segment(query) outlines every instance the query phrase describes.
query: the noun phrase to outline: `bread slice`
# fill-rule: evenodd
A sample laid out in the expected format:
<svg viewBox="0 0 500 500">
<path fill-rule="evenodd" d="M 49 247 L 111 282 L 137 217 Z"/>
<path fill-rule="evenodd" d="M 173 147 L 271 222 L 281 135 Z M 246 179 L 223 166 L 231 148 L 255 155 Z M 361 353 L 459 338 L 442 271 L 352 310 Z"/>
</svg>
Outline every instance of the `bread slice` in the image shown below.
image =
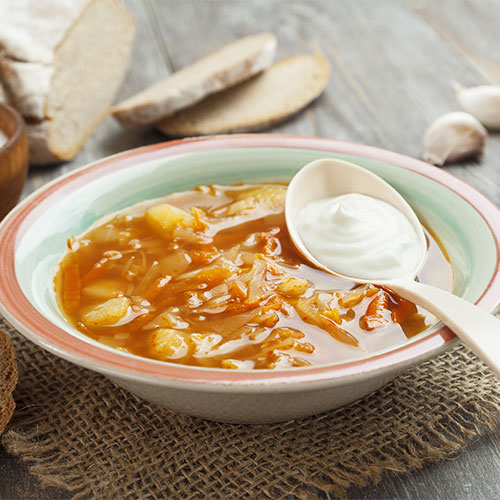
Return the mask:
<svg viewBox="0 0 500 500">
<path fill-rule="evenodd" d="M 329 76 L 329 63 L 322 55 L 300 55 L 279 61 L 261 74 L 236 86 L 208 97 L 198 104 L 184 110 L 169 118 L 158 123 L 157 128 L 162 132 L 170 136 L 187 136 L 254 131 L 265 128 L 284 120 L 304 107 L 321 94 L 325 87 Z"/>
<path fill-rule="evenodd" d="M 240 39 L 201 59 L 171 75 L 166 79 L 156 83 L 112 108 L 112 115 L 124 126 L 134 126 L 150 124 L 167 117 L 177 111 L 194 104 L 208 95 L 229 87 L 251 77 L 271 65 L 274 57 L 277 42 L 273 34 L 261 33 Z"/>
<path fill-rule="evenodd" d="M 14 389 L 17 382 L 17 365 L 15 360 L 14 351 L 8 335 L 4 331 L 0 330 L 0 434 L 1 434 L 12 415 L 15 405 L 12 395 Z"/>
<path fill-rule="evenodd" d="M 102 119 L 106 116 L 124 77 L 129 64 L 135 33 L 135 27 L 131 16 L 120 0 L 1 0 L 0 5 L 0 75 L 8 100 L 23 116 L 28 124 L 28 137 L 32 163 L 45 163 L 72 159 Z M 35 140 L 30 132 L 31 128 L 35 129 Z"/>
</svg>

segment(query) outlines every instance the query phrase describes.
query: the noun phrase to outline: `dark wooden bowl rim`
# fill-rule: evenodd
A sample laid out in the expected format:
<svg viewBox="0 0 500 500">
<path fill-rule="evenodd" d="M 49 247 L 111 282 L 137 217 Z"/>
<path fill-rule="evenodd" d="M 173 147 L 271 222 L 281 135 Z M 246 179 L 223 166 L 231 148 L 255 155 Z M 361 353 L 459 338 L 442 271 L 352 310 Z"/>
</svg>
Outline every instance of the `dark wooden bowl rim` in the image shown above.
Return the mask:
<svg viewBox="0 0 500 500">
<path fill-rule="evenodd" d="M 5 131 L 0 121 L 0 130 L 7 136 L 7 140 L 0 148 L 0 155 L 6 151 L 11 149 L 20 139 L 23 133 L 24 124 L 22 118 L 16 110 L 10 106 L 2 103 L 0 103 L 0 112 L 5 111 L 7 115 L 9 115 L 12 120 L 12 123 L 14 123 L 14 131 L 10 134 Z"/>
</svg>

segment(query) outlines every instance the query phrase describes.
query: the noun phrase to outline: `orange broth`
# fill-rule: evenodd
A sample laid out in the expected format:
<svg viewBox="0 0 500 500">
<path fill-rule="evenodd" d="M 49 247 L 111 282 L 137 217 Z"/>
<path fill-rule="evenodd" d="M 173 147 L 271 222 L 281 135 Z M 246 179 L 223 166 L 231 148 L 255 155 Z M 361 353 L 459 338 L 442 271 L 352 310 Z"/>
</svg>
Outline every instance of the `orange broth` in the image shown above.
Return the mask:
<svg viewBox="0 0 500 500">
<path fill-rule="evenodd" d="M 289 368 L 341 361 L 399 344 L 433 324 L 437 318 L 387 290 L 370 285 L 359 286 L 310 267 L 293 247 L 286 229 L 283 211 L 286 186 L 277 184 L 209 186 L 140 204 L 97 223 L 80 237 L 68 239 L 68 248 L 59 265 L 55 280 L 55 288 L 59 305 L 70 324 L 87 336 L 111 347 L 140 356 L 189 365 L 235 369 Z M 433 238 L 427 233 L 430 244 L 430 260 L 439 266 L 449 265 Z"/>
</svg>

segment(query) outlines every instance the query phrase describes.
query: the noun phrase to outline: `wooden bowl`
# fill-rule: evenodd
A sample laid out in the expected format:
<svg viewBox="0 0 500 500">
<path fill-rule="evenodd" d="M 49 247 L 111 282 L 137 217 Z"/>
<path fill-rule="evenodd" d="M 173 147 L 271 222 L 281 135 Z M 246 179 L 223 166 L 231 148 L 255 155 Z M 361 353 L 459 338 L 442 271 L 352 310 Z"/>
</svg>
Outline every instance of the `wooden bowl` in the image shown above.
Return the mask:
<svg viewBox="0 0 500 500">
<path fill-rule="evenodd" d="M 25 182 L 28 166 L 28 146 L 24 122 L 21 116 L 11 107 L 0 103 L 0 220 L 15 206 L 19 199 Z"/>
</svg>

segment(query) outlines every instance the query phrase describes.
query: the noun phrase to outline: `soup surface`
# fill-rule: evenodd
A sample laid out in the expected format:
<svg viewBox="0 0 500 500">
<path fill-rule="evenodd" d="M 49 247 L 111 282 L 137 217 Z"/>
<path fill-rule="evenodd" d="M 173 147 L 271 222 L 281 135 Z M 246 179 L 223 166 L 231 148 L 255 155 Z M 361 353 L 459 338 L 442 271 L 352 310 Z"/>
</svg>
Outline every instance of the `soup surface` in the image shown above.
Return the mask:
<svg viewBox="0 0 500 500">
<path fill-rule="evenodd" d="M 83 334 L 119 350 L 150 358 L 183 364 L 231 369 L 268 369 L 296 367 L 341 361 L 399 344 L 436 322 L 435 317 L 387 290 L 371 285 L 359 286 L 332 276 L 306 264 L 289 240 L 283 214 L 286 186 L 277 184 L 228 186 L 202 186 L 194 190 L 142 203 L 99 222 L 80 237 L 68 239 L 68 248 L 59 265 L 55 281 L 58 302 L 68 321 Z M 449 269 L 449 265 L 433 238 L 427 234 L 430 244 L 428 266 Z"/>
</svg>

